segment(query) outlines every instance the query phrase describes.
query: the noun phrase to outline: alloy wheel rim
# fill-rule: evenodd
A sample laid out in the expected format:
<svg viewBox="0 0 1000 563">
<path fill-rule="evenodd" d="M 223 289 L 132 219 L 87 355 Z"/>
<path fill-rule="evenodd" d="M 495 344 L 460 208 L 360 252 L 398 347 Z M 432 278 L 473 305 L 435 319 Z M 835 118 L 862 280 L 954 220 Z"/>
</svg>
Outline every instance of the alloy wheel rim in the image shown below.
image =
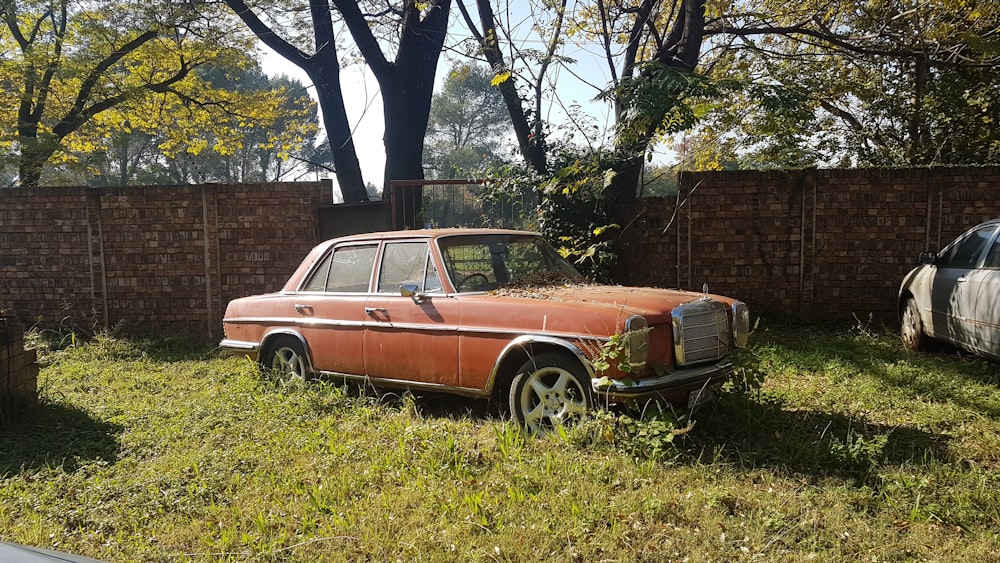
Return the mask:
<svg viewBox="0 0 1000 563">
<path fill-rule="evenodd" d="M 533 431 L 543 430 L 565 424 L 585 413 L 587 408 L 584 390 L 578 380 L 567 370 L 555 367 L 540 368 L 530 375 L 521 392 L 520 405 L 524 418 L 525 425 Z"/>
<path fill-rule="evenodd" d="M 303 360 L 296 350 L 286 346 L 275 351 L 271 369 L 282 375 L 282 379 L 304 379 Z"/>
</svg>

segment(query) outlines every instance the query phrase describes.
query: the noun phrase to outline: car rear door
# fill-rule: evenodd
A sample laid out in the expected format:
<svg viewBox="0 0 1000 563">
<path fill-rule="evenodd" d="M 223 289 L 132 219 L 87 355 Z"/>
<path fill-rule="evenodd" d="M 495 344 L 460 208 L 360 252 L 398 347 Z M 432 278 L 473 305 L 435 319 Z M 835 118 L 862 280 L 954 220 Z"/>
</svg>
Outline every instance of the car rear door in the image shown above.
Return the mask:
<svg viewBox="0 0 1000 563">
<path fill-rule="evenodd" d="M 340 245 L 322 259 L 295 296 L 294 307 L 299 329 L 308 343 L 314 369 L 324 372 L 360 376 L 364 375 L 364 359 L 362 351 L 365 318 L 364 307 L 369 293 L 378 247 L 377 243 Z"/>
<path fill-rule="evenodd" d="M 412 382 L 421 385 L 455 387 L 459 384 L 459 370 L 458 366 L 460 309 L 458 298 L 443 293 L 436 265 L 430 256 L 427 240 L 386 241 L 382 250 L 374 293 L 368 297 L 365 309 L 366 318 L 364 340 L 365 369 L 368 376 L 375 379 Z M 416 289 L 416 297 L 401 296 L 400 286 Z"/>
</svg>

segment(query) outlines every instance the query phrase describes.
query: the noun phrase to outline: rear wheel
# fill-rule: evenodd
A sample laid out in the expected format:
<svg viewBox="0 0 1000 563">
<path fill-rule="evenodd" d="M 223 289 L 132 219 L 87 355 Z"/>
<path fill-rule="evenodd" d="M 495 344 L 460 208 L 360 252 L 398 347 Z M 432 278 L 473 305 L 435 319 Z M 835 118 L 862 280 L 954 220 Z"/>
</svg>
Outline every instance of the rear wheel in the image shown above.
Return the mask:
<svg viewBox="0 0 1000 563">
<path fill-rule="evenodd" d="M 924 327 L 918 306 L 914 298 L 909 298 L 906 303 L 902 312 L 901 327 L 901 338 L 905 347 L 911 350 L 915 351 L 923 349 L 927 345 L 928 337 L 924 331 Z"/>
<path fill-rule="evenodd" d="M 304 381 L 309 378 L 309 372 L 307 360 L 301 343 L 293 337 L 280 337 L 267 346 L 259 361 L 262 371 L 281 381 Z"/>
<path fill-rule="evenodd" d="M 591 381 L 579 362 L 565 354 L 549 352 L 528 359 L 518 371 L 512 382 L 509 397 L 509 404 L 512 420 L 534 432 L 545 432 L 561 425 L 569 425 L 580 419 L 593 405 Z"/>
</svg>

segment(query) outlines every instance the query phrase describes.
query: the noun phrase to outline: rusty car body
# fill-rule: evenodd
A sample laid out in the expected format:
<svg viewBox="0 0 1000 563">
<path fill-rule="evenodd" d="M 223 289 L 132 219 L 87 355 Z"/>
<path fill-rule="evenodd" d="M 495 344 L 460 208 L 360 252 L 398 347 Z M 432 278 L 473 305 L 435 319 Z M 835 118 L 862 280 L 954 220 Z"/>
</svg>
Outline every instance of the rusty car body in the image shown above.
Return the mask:
<svg viewBox="0 0 1000 563">
<path fill-rule="evenodd" d="M 435 229 L 377 233 L 333 239 L 315 246 L 279 292 L 236 299 L 229 303 L 224 318 L 225 337 L 220 347 L 253 358 L 263 367 L 298 378 L 331 377 L 365 381 L 378 386 L 438 391 L 496 400 L 509 408 L 514 419 L 532 429 L 543 429 L 575 419 L 599 400 L 616 401 L 661 396 L 678 403 L 694 401 L 692 395 L 725 379 L 735 367 L 729 358 L 735 348 L 746 344 L 750 318 L 744 303 L 722 296 L 675 290 L 590 284 L 538 234 L 520 231 L 483 229 Z"/>
</svg>

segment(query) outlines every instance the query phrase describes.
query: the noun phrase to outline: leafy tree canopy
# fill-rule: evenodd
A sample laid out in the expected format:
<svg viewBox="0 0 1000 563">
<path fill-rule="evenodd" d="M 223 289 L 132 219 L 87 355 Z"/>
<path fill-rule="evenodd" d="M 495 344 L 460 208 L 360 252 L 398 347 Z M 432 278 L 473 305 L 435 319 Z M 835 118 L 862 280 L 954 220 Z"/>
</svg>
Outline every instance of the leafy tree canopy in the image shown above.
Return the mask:
<svg viewBox="0 0 1000 563">
<path fill-rule="evenodd" d="M 232 125 L 256 127 L 276 122 L 286 97 L 279 89 L 250 95 L 214 85 L 206 74 L 195 70 L 207 66 L 237 69 L 251 64 L 244 54 L 252 49 L 251 37 L 234 32 L 212 4 L 200 2 L 133 1 L 8 0 L 2 3 L 4 21 L 0 35 L 0 100 L 0 152 L 17 161 L 20 185 L 40 185 L 45 167 L 73 164 L 82 155 L 102 150 L 102 145 L 115 135 L 137 131 L 159 134 L 158 145 L 165 155 L 197 154 L 207 149 L 229 156 L 242 148 L 244 134 Z M 284 151 L 307 131 L 292 127 L 287 136 L 276 135 L 272 141 Z"/>
<path fill-rule="evenodd" d="M 716 27 L 741 30 L 722 41 L 721 32 L 703 61 L 707 74 L 715 79 L 737 80 L 742 85 L 722 99 L 704 101 L 712 106 L 698 130 L 685 141 L 698 145 L 695 167 L 718 168 L 725 162 L 738 162 L 741 167 L 758 168 L 813 166 L 887 166 L 997 163 L 1000 159 L 1000 134 L 994 124 L 1000 117 L 1000 98 L 996 97 L 1000 52 L 995 41 L 1000 22 L 1000 8 L 995 3 L 950 0 L 928 3 L 880 2 L 797 3 L 793 6 L 766 2 L 757 9 L 718 11 Z M 767 33 L 750 34 L 756 29 Z"/>
</svg>

